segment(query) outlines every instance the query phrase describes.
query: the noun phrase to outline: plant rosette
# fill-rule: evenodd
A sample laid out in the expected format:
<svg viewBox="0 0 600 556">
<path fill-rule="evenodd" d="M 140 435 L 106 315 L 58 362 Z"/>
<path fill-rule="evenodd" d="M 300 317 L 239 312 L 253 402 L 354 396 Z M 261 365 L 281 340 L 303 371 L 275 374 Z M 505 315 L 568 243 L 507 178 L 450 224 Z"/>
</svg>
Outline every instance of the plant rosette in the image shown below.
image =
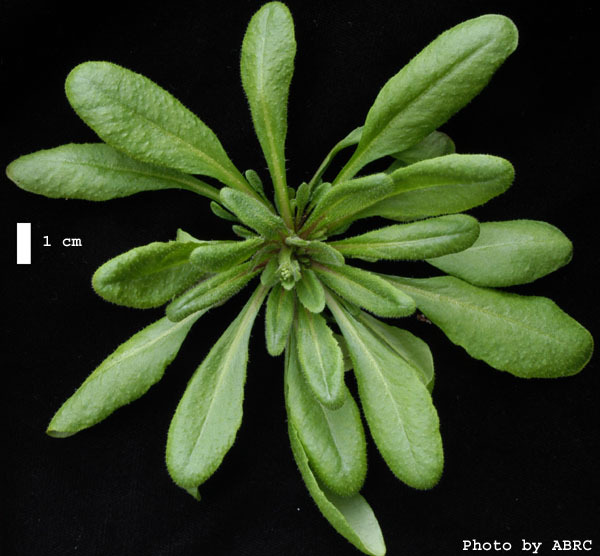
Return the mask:
<svg viewBox="0 0 600 556">
<path fill-rule="evenodd" d="M 330 524 L 362 553 L 385 555 L 384 538 L 372 509 L 360 493 L 367 472 L 365 427 L 394 476 L 415 489 L 432 489 L 442 474 L 443 453 L 438 416 L 431 397 L 434 380 L 433 356 L 424 340 L 386 320 L 410 316 L 418 310 L 471 356 L 518 377 L 553 378 L 577 374 L 590 359 L 594 345 L 590 333 L 548 298 L 520 295 L 498 289 L 531 282 L 569 263 L 573 245 L 557 227 L 532 219 L 482 223 L 464 213 L 507 191 L 515 175 L 508 160 L 487 154 L 457 154 L 453 140 L 437 129 L 478 94 L 517 45 L 517 29 L 506 16 L 486 15 L 465 21 L 440 35 L 383 86 L 361 125 L 335 144 L 309 182 L 289 185 L 285 165 L 288 97 L 296 50 L 292 17 L 284 4 L 274 2 L 264 5 L 250 21 L 241 47 L 241 80 L 271 179 L 265 183 L 255 170 L 239 171 L 212 130 L 165 90 L 143 76 L 109 62 L 85 62 L 74 68 L 66 79 L 66 94 L 74 110 L 98 135 L 102 143 L 65 145 L 20 157 L 9 165 L 6 174 L 22 189 L 49 197 L 103 201 L 151 190 L 184 189 L 209 199 L 214 216 L 230 222 L 238 240 L 205 241 L 179 229 L 173 241 L 148 243 L 103 263 L 93 276 L 93 289 L 107 301 L 134 308 L 166 307 L 165 316 L 146 327 L 117 348 L 58 410 L 46 431 L 53 437 L 67 437 L 91 426 L 142 395 L 163 376 L 193 325 L 206 313 L 248 288 L 251 292 L 241 312 L 236 315 L 190 379 L 169 427 L 166 456 L 167 468 L 175 483 L 198 499 L 200 486 L 214 473 L 233 444 L 241 423 L 249 339 L 261 307 L 264 311 L 267 353 L 283 357 L 284 391 L 292 453 L 310 495 Z M 360 261 L 425 261 L 437 274 L 429 278 L 404 277 L 363 269 Z M 329 175 L 329 164 L 340 153 L 349 153 L 338 175 Z M 352 223 L 366 218 L 373 228 L 365 233 L 352 233 Z M 356 377 L 358 400 L 345 384 L 351 372 Z M 387 161 L 387 169 L 373 173 L 370 163 Z"/>
</svg>

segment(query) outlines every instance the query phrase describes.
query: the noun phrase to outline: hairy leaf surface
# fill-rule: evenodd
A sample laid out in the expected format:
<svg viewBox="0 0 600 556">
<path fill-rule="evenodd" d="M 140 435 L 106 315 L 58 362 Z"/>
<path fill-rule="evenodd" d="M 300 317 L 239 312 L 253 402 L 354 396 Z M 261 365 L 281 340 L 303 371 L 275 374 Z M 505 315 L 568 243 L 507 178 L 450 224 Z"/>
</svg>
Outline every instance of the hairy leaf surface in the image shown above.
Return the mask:
<svg viewBox="0 0 600 556">
<path fill-rule="evenodd" d="M 141 397 L 150 387 L 161 379 L 167 366 L 172 362 L 191 327 L 203 313 L 197 313 L 175 324 L 165 317 L 141 330 L 124 343 L 97 367 L 74 394 L 62 405 L 49 424 L 47 432 L 50 436 L 59 437 L 70 436 L 103 420 L 117 409 Z"/>
<path fill-rule="evenodd" d="M 443 468 L 443 455 L 438 416 L 420 372 L 380 340 L 367 328 L 341 307 L 331 295 L 327 294 L 327 302 L 347 342 L 357 378 L 361 402 L 371 433 L 384 459 L 394 474 L 401 480 L 414 488 L 425 489 L 433 487 L 439 479 Z"/>
<path fill-rule="evenodd" d="M 343 354 L 325 320 L 321 315 L 312 313 L 299 304 L 297 308 L 297 318 L 294 329 L 295 339 L 299 363 L 311 392 L 320 403 L 331 409 L 337 409 L 344 404 L 344 381 Z"/>
<path fill-rule="evenodd" d="M 371 556 L 385 556 L 386 549 L 381 530 L 372 509 L 360 494 L 344 497 L 335 494 L 320 483 L 313 473 L 305 450 L 294 427 L 289 422 L 288 429 L 294 458 L 309 492 L 311 496 L 324 516 L 336 530 L 340 534 L 362 552 Z"/>
<path fill-rule="evenodd" d="M 277 2 L 270 2 L 262 7 L 251 19 L 242 44 L 241 61 L 241 72 L 242 84 L 248 99 L 255 129 L 272 177 L 284 220 L 291 224 L 291 216 L 288 198 L 285 192 L 287 187 L 286 180 L 284 147 L 287 130 L 287 103 L 290 83 L 293 74 L 296 46 L 293 21 L 290 12 L 284 4 Z"/>
<path fill-rule="evenodd" d="M 144 76 L 109 62 L 85 62 L 75 67 L 67 77 L 65 88 L 68 99 L 77 114 L 107 143 L 142 161 L 179 170 L 184 172 L 211 176 L 232 187 L 254 193 L 230 160 L 216 136 L 206 125 L 169 93 Z"/>
<path fill-rule="evenodd" d="M 335 183 L 347 181 L 369 162 L 381 157 L 404 150 L 414 145 L 440 126 L 482 90 L 498 67 L 516 48 L 518 40 L 517 29 L 509 19 L 500 15 L 485 15 L 464 22 L 443 33 L 416 56 L 397 74 L 384 85 L 368 113 L 360 142 L 354 154 L 336 179 Z"/>
<path fill-rule="evenodd" d="M 260 270 L 254 269 L 251 261 L 209 277 L 175 299 L 167 306 L 166 311 L 167 317 L 173 321 L 178 321 L 197 311 L 210 308 L 224 303 L 243 288 Z"/>
<path fill-rule="evenodd" d="M 325 308 L 325 299 L 323 286 L 313 271 L 309 269 L 303 269 L 301 278 L 296 284 L 296 291 L 298 298 L 305 308 L 314 313 L 319 313 Z"/>
<path fill-rule="evenodd" d="M 461 212 L 482 204 L 506 191 L 514 179 L 514 169 L 507 160 L 489 155 L 466 155 L 453 154 L 422 161 L 394 171 L 388 176 L 394 181 L 393 193 L 362 211 L 359 217 L 378 216 L 395 220 L 406 221 L 447 214 Z"/>
<path fill-rule="evenodd" d="M 267 348 L 270 355 L 275 356 L 280 355 L 284 350 L 288 340 L 292 326 L 294 316 L 295 304 L 295 298 L 294 293 L 284 289 L 281 285 L 277 284 L 272 289 L 268 297 L 267 302 L 265 318 L 265 333 Z"/>
<path fill-rule="evenodd" d="M 205 276 L 205 272 L 190 262 L 190 256 L 198 244 L 193 242 L 168 241 L 170 242 L 154 242 L 128 251 L 108 261 L 98 268 L 92 279 L 92 284 L 96 292 L 105 299 L 117 304 L 136 308 L 150 308 L 162 305 Z"/>
<path fill-rule="evenodd" d="M 433 256 L 431 253 L 442 254 L 459 252 L 472 245 L 479 235 L 479 225 L 476 219 L 466 215 L 460 214 L 437 217 L 427 220 L 404 224 L 393 225 L 356 236 L 328 243 L 345 256 L 375 260 L 383 259 L 388 260 L 420 260 Z"/>
<path fill-rule="evenodd" d="M 299 435 L 312 467 L 321 481 L 338 494 L 348 496 L 357 493 L 362 486 L 366 475 L 366 441 L 358 408 L 348 389 L 344 386 L 343 405 L 334 411 L 321 404 L 315 398 L 307 385 L 301 370 L 297 355 L 294 337 L 292 336 L 289 348 L 286 352 L 285 385 L 285 394 L 288 417 Z"/>
<path fill-rule="evenodd" d="M 427 260 L 429 263 L 447 273 L 479 286 L 504 287 L 531 282 L 556 270 L 569 262 L 572 255 L 572 245 L 568 238 L 557 228 L 545 222 L 528 220 L 481 223 L 480 235 L 476 242 L 464 251 Z"/>
<path fill-rule="evenodd" d="M 233 443 L 242 419 L 243 390 L 245 381 L 250 331 L 268 289 L 260 285 L 238 316 L 214 345 L 207 356 L 192 377 L 178 406 L 169 429 L 166 452 L 166 461 L 169 472 L 175 483 L 197 497 L 197 487 L 212 475 Z"/>
<path fill-rule="evenodd" d="M 229 269 L 233 266 L 246 260 L 262 245 L 263 239 L 254 237 L 242 241 L 211 241 L 203 242 L 194 249 L 190 257 L 191 262 L 201 269 L 206 272 L 218 272 Z"/>
<path fill-rule="evenodd" d="M 446 134 L 438 131 L 433 131 L 416 144 L 404 150 L 393 154 L 394 157 L 406 165 L 409 165 L 424 160 L 455 153 L 456 151 L 455 145 L 451 138 Z"/>
<path fill-rule="evenodd" d="M 414 297 L 418 307 L 428 318 L 442 329 L 452 342 L 463 347 L 474 358 L 483 360 L 496 369 L 507 371 L 519 377 L 555 377 L 571 375 L 580 371 L 590 359 L 593 349 L 593 340 L 588 331 L 563 311 L 550 299 L 533 296 L 525 296 L 473 286 L 457 278 L 448 276 L 425 279 L 411 279 L 388 276 L 389 281 Z"/>
<path fill-rule="evenodd" d="M 388 283 L 377 275 L 361 269 L 347 265 L 331 268 L 314 262 L 312 267 L 324 283 L 345 299 L 377 315 L 385 317 L 396 317 L 407 316 L 413 313 L 415 309 L 415 304 L 412 298 L 395 288 L 390 288 Z"/>
<path fill-rule="evenodd" d="M 22 189 L 51 198 L 80 199 L 95 201 L 103 201 L 132 195 L 139 192 L 168 189 L 180 189 L 189 190 L 214 200 L 219 200 L 219 193 L 217 189 L 195 178 L 184 173 L 137 161 L 105 144 L 67 144 L 53 149 L 43 150 L 18 158 L 9 165 L 6 171 L 9 178 Z"/>
</svg>

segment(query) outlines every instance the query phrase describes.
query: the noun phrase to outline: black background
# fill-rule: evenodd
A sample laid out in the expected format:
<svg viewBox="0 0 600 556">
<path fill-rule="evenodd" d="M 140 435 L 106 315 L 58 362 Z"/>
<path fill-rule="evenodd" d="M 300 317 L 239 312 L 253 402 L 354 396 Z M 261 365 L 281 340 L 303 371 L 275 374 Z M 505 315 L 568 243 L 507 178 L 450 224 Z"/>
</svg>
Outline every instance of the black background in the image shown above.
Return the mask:
<svg viewBox="0 0 600 556">
<path fill-rule="evenodd" d="M 235 444 L 214 476 L 202 487 L 200 504 L 172 483 L 163 462 L 168 423 L 190 375 L 244 301 L 245 293 L 200 320 L 162 381 L 143 398 L 89 430 L 63 441 L 45 436 L 44 429 L 57 408 L 108 353 L 137 330 L 160 317 L 161 310 L 136 311 L 108 304 L 94 294 L 89 284 L 93 271 L 109 258 L 135 246 L 173 238 L 177 227 L 206 239 L 233 237 L 228 226 L 210 213 L 207 202 L 187 192 L 154 192 L 105 203 L 49 200 L 19 190 L 3 176 L 6 269 L 11 280 L 3 292 L 5 312 L 4 419 L 4 522 L 8 524 L 4 554 L 33 555 L 346 555 L 358 554 L 320 515 L 304 488 L 288 447 L 282 391 L 282 361 L 265 355 L 262 325 L 256 326 L 252 337 L 243 422 Z M 492 153 L 509 159 L 516 168 L 516 182 L 506 194 L 470 212 L 481 220 L 524 218 L 546 220 L 561 228 L 576 245 L 571 265 L 515 292 L 553 297 L 563 309 L 593 330 L 596 321 L 597 243 L 598 140 L 597 9 L 589 2 L 572 2 L 539 10 L 540 3 L 406 1 L 289 3 L 295 20 L 298 51 L 289 107 L 288 166 L 292 186 L 310 177 L 329 147 L 361 122 L 382 84 L 439 33 L 465 19 L 494 11 L 512 17 L 520 31 L 520 45 L 479 97 L 443 126 L 462 153 Z M 427 340 L 435 356 L 437 378 L 434 399 L 439 412 L 447 460 L 440 485 L 427 492 L 412 491 L 394 478 L 371 444 L 365 494 L 379 519 L 390 555 L 462 554 L 462 539 L 509 541 L 518 554 L 522 538 L 544 542 L 541 554 L 549 554 L 553 539 L 592 539 L 598 551 L 598 379 L 595 359 L 579 376 L 558 380 L 520 380 L 471 359 L 434 327 L 411 317 L 401 324 Z M 63 92 L 64 78 L 72 67 L 85 60 L 108 60 L 142 73 L 169 90 L 215 131 L 239 169 L 254 168 L 267 177 L 239 81 L 239 49 L 247 21 L 261 3 L 164 2 L 158 8 L 145 3 L 48 3 L 2 2 L 2 76 L 4 92 L 3 165 L 22 154 L 67 143 L 96 141 L 95 136 L 70 109 Z M 33 265 L 14 265 L 15 222 L 33 222 Z M 423 276 L 429 269 L 406 263 L 393 272 Z M 83 248 L 60 247 L 63 237 L 82 238 Z M 42 248 L 43 236 L 49 236 L 52 247 Z"/>
</svg>

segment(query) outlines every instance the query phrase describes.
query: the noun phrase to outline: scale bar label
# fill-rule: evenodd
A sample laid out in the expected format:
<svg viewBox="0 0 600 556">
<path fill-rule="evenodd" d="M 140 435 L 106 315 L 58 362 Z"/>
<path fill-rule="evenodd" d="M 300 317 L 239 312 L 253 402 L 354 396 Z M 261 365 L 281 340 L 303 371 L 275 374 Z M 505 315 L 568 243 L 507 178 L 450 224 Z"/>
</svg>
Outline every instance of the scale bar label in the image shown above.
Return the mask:
<svg viewBox="0 0 600 556">
<path fill-rule="evenodd" d="M 31 264 L 31 223 L 17 223 L 17 264 Z"/>
</svg>

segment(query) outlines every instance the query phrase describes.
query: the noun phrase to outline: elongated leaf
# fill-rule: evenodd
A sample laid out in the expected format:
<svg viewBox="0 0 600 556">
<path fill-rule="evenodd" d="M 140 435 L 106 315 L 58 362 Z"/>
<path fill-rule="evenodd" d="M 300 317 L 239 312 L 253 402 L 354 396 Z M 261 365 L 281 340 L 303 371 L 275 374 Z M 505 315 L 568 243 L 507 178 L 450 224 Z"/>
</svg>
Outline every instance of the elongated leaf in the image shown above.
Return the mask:
<svg viewBox="0 0 600 556">
<path fill-rule="evenodd" d="M 265 238 L 269 238 L 287 235 L 288 230 L 282 219 L 268 208 L 264 203 L 242 192 L 227 188 L 223 188 L 220 193 L 223 204 L 230 210 L 245 224 L 256 231 Z"/>
<path fill-rule="evenodd" d="M 184 172 L 211 176 L 230 186 L 253 193 L 240 173 L 229 159 L 217 137 L 206 125 L 169 93 L 142 75 L 108 62 L 86 62 L 75 67 L 68 76 L 65 85 L 66 94 L 72 106 L 79 116 L 107 143 L 142 161 L 179 170 Z"/>
<path fill-rule="evenodd" d="M 363 128 L 361 127 L 356 128 L 352 131 L 335 145 L 325 158 L 311 180 L 309 186 L 309 190 L 313 188 L 317 184 L 318 184 L 323 174 L 333 159 L 341 150 L 357 144 L 360 140 Z"/>
<path fill-rule="evenodd" d="M 296 291 L 298 298 L 305 308 L 314 313 L 319 313 L 325 308 L 325 299 L 323 286 L 312 270 L 308 269 L 303 269 L 301 278 L 296 285 Z"/>
<path fill-rule="evenodd" d="M 242 419 L 243 390 L 245 381 L 249 338 L 254 321 L 267 292 L 265 287 L 259 286 L 237 317 L 214 345 L 189 382 L 170 425 L 167 442 L 166 455 L 167 468 L 174 482 L 197 497 L 197 487 L 212 475 L 233 443 Z"/>
<path fill-rule="evenodd" d="M 204 277 L 205 273 L 190 262 L 190 256 L 198 244 L 194 242 L 169 241 L 165 243 L 155 242 L 128 251 L 108 261 L 98 268 L 92 279 L 92 284 L 96 292 L 105 299 L 118 304 L 136 308 L 150 308 L 162 305 L 187 288 Z"/>
<path fill-rule="evenodd" d="M 572 254 L 572 245 L 568 238 L 557 228 L 545 222 L 529 220 L 517 220 L 501 222 L 490 222 L 481 224 L 481 233 L 476 242 L 463 252 L 427 260 L 431 265 L 478 286 L 504 287 L 531 282 L 556 270 L 570 261 Z"/>
<path fill-rule="evenodd" d="M 360 398 L 370 431 L 385 461 L 396 476 L 410 486 L 421 489 L 431 488 L 439 480 L 443 466 L 443 455 L 438 418 L 429 393 L 418 370 L 384 344 L 367 328 L 342 308 L 331 295 L 327 293 L 327 302 L 348 344 L 358 382 Z"/>
<path fill-rule="evenodd" d="M 294 316 L 295 304 L 294 293 L 286 290 L 278 284 L 271 291 L 267 300 L 265 319 L 265 333 L 268 353 L 273 356 L 280 355 L 284 350 L 288 340 L 292 326 Z"/>
<path fill-rule="evenodd" d="M 382 259 L 391 260 L 417 260 L 431 257 L 430 253 L 454 253 L 465 249 L 473 244 L 479 235 L 479 225 L 476 219 L 466 215 L 459 214 L 446 216 L 405 224 L 393 225 L 357 236 L 338 241 L 330 242 L 330 245 L 346 256 L 376 260 Z"/>
<path fill-rule="evenodd" d="M 593 340 L 588 331 L 558 307 L 552 300 L 542 297 L 524 296 L 473 286 L 457 278 L 448 276 L 425 279 L 411 279 L 388 276 L 390 281 L 415 298 L 418 307 L 428 318 L 442 329 L 452 342 L 465 348 L 472 357 L 483 360 L 493 367 L 524 378 L 537 377 L 548 378 L 571 375 L 580 371 L 590 359 L 593 349 Z"/>
<path fill-rule="evenodd" d="M 390 176 L 394 182 L 394 193 L 363 211 L 359 217 L 376 216 L 403 221 L 414 220 L 437 215 L 461 212 L 482 204 L 507 190 L 514 178 L 514 169 L 506 159 L 488 155 L 463 155 L 453 154 L 419 162 L 393 172 Z"/>
<path fill-rule="evenodd" d="M 191 242 L 196 243 L 200 243 L 203 241 L 196 238 L 187 232 L 180 228 L 178 228 L 176 235 L 176 240 L 177 242 L 186 243 Z"/>
<path fill-rule="evenodd" d="M 242 84 L 248 99 L 255 129 L 273 179 L 278 203 L 285 221 L 291 226 L 291 215 L 287 191 L 284 148 L 287 129 L 287 103 L 290 83 L 293 73 L 296 48 L 293 22 L 290 12 L 284 4 L 277 2 L 266 3 L 252 18 L 243 40 L 241 56 L 241 72 Z"/>
<path fill-rule="evenodd" d="M 193 177 L 180 172 L 137 161 L 105 144 L 67 144 L 53 149 L 43 150 L 18 158 L 9 165 L 6 171 L 9 178 L 22 189 L 52 198 L 81 199 L 95 201 L 103 201 L 132 195 L 139 192 L 168 189 L 182 189 L 192 191 L 215 200 L 219 200 L 219 193 L 217 189 Z"/>
<path fill-rule="evenodd" d="M 446 134 L 438 131 L 433 131 L 419 142 L 405 150 L 393 154 L 394 157 L 405 164 L 408 165 L 424 160 L 455 153 L 456 151 L 455 145 L 451 138 Z"/>
<path fill-rule="evenodd" d="M 298 306 L 294 331 L 299 363 L 311 392 L 320 403 L 330 409 L 338 409 L 344 404 L 344 381 L 343 356 L 331 330 L 322 315 L 311 313 L 302 306 Z"/>
<path fill-rule="evenodd" d="M 482 90 L 498 67 L 516 48 L 518 40 L 517 29 L 508 18 L 498 15 L 486 15 L 464 22 L 443 33 L 415 57 L 397 74 L 387 82 L 378 95 L 367 116 L 360 142 L 353 156 L 336 179 L 335 183 L 347 181 L 369 162 L 386 155 L 404 150 L 414 145 L 440 126 Z"/>
<path fill-rule="evenodd" d="M 61 407 L 50 422 L 47 432 L 51 437 L 66 437 L 72 435 L 101 421 L 119 408 L 141 397 L 150 387 L 161 379 L 167 366 L 172 362 L 189 330 L 202 313 L 197 313 L 176 324 L 163 318 L 141 330 L 124 343 L 97 367 L 81 386 Z"/>
<path fill-rule="evenodd" d="M 391 195 L 394 191 L 393 180 L 386 173 L 379 173 L 350 181 L 329 189 L 319 199 L 314 209 L 301 230 L 302 235 L 322 229 L 332 230 L 338 227 L 340 223 L 346 220 L 352 220 L 355 215 L 361 214 L 371 206 Z"/>
<path fill-rule="evenodd" d="M 169 319 L 176 322 L 181 320 L 194 312 L 222 304 L 240 291 L 260 270 L 254 269 L 252 261 L 243 264 L 209 277 L 175 299 L 167 306 L 166 313 Z"/>
<path fill-rule="evenodd" d="M 343 255 L 338 250 L 331 246 L 331 244 L 318 241 L 311 241 L 306 247 L 305 252 L 309 255 L 311 259 L 331 266 L 339 266 L 343 265 L 345 261 Z"/>
<path fill-rule="evenodd" d="M 313 269 L 324 283 L 345 299 L 377 315 L 385 317 L 396 317 L 407 316 L 413 313 L 415 309 L 415 304 L 412 298 L 396 289 L 389 287 L 389 283 L 372 273 L 358 268 L 347 265 L 331 268 L 325 266 L 318 263 L 313 263 Z"/>
<path fill-rule="evenodd" d="M 309 492 L 311 496 L 324 516 L 336 530 L 340 534 L 362 552 L 371 556 L 385 556 L 386 549 L 381 530 L 372 509 L 361 495 L 357 494 L 347 497 L 337 495 L 319 483 L 318 479 L 314 475 L 304 448 L 294 427 L 289 422 L 288 429 L 294 458 Z"/>
<path fill-rule="evenodd" d="M 206 272 L 219 272 L 230 268 L 235 265 L 248 259 L 262 245 L 263 241 L 261 238 L 251 238 L 244 241 L 211 241 L 203 242 L 194 249 L 190 257 L 191 262 Z"/>
<path fill-rule="evenodd" d="M 427 344 L 422 340 L 413 334 L 407 331 L 394 326 L 389 325 L 363 312 L 358 315 L 358 321 L 364 325 L 393 351 L 402 358 L 417 371 L 424 384 L 431 391 L 434 379 L 434 366 L 432 354 Z"/>
<path fill-rule="evenodd" d="M 222 219 L 230 222 L 239 223 L 239 219 L 228 211 L 224 209 L 221 205 L 216 202 L 211 202 L 210 205 L 211 211 L 218 217 Z M 220 202 L 220 197 L 218 198 L 219 202 Z"/>
<path fill-rule="evenodd" d="M 296 430 L 307 453 L 311 466 L 321 481 L 337 494 L 348 496 L 357 493 L 363 485 L 366 474 L 366 442 L 359 411 L 348 389 L 344 385 L 344 403 L 339 409 L 331 410 L 319 403 L 310 391 L 302 374 L 297 357 L 295 342 L 293 336 L 286 354 L 285 383 L 285 393 L 288 418 Z"/>
</svg>

